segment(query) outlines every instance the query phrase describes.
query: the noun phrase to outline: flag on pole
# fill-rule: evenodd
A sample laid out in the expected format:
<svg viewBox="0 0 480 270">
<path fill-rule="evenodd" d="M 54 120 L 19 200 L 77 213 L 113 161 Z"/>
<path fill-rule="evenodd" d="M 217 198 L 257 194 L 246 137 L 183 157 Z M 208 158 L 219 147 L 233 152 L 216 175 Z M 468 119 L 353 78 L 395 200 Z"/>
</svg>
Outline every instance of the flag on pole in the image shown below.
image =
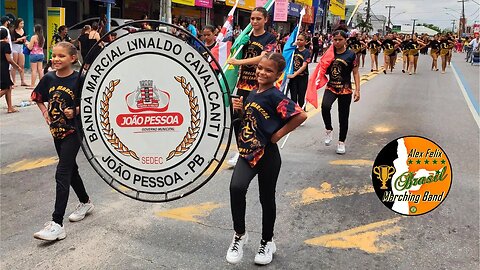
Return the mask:
<svg viewBox="0 0 480 270">
<path fill-rule="evenodd" d="M 235 40 L 230 50 L 230 55 L 228 58 L 242 59 L 243 56 L 242 51 L 244 45 L 248 43 L 251 34 L 253 30 L 251 24 L 248 24 L 247 26 L 240 34 Z M 227 81 L 227 85 L 224 84 L 223 78 L 219 77 L 220 84 L 222 88 L 224 93 L 226 93 L 228 88 L 232 93 L 238 80 L 239 70 L 239 66 L 235 66 L 228 64 L 224 64 L 222 69 Z M 269 12 L 274 4 L 274 0 L 269 0 L 264 6 Z M 228 97 L 229 96 L 225 95 L 225 99 L 229 105 Z"/>
<path fill-rule="evenodd" d="M 317 91 L 321 88 L 328 82 L 328 78 L 326 76 L 326 72 L 331 63 L 334 61 L 335 55 L 334 51 L 334 47 L 335 46 L 331 45 L 322 57 L 314 72 L 310 77 L 308 83 L 306 96 L 306 100 L 316 108 L 318 108 L 318 98 Z"/>
<path fill-rule="evenodd" d="M 305 7 L 300 12 L 300 18 L 298 24 L 295 28 L 291 34 L 284 47 L 282 54 L 287 64 L 286 68 L 285 68 L 284 72 L 280 78 L 276 83 L 277 88 L 279 88 L 282 93 L 286 94 L 287 90 L 287 87 L 289 80 L 286 76 L 294 73 L 293 60 L 294 62 L 294 55 L 296 47 L 295 43 L 298 35 L 298 32 L 301 27 L 302 19 L 305 14 Z"/>
<path fill-rule="evenodd" d="M 229 55 L 232 44 L 231 40 L 230 40 L 233 36 L 233 16 L 237 6 L 239 0 L 237 0 L 231 10 L 229 11 L 227 19 L 223 25 L 221 30 L 216 38 L 216 45 L 212 48 L 211 52 L 215 58 L 219 62 L 220 66 L 224 66 Z"/>
<path fill-rule="evenodd" d="M 279 79 L 276 83 L 277 89 L 278 87 L 281 92 L 285 93 L 287 80 L 287 75 L 292 74 L 293 74 L 293 58 L 296 47 L 294 44 L 296 40 L 298 32 L 298 26 L 296 26 L 290 35 L 287 41 L 284 46 L 282 54 L 287 64 L 282 74 Z"/>
</svg>

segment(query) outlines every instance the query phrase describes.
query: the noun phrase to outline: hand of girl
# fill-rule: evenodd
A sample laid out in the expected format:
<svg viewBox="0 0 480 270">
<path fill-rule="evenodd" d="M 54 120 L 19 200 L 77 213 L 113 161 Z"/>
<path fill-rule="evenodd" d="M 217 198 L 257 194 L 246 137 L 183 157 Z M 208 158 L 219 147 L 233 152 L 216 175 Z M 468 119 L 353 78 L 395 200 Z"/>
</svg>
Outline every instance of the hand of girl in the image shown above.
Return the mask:
<svg viewBox="0 0 480 270">
<path fill-rule="evenodd" d="M 227 61 L 228 64 L 233 65 L 240 65 L 240 61 L 234 58 L 229 58 Z"/>
<path fill-rule="evenodd" d="M 291 79 L 295 78 L 295 75 L 294 74 L 291 74 L 287 75 L 288 80 L 289 79 Z"/>
<path fill-rule="evenodd" d="M 360 91 L 354 91 L 354 102 L 358 102 L 360 99 Z"/>
<path fill-rule="evenodd" d="M 51 121 L 47 110 L 44 110 L 43 112 L 43 116 L 47 124 L 50 125 Z"/>
<path fill-rule="evenodd" d="M 279 135 L 277 131 L 276 133 L 272 134 L 271 141 L 271 142 L 275 144 L 276 143 L 283 137 Z"/>
<path fill-rule="evenodd" d="M 232 99 L 233 103 L 233 106 L 234 110 L 243 111 L 244 107 L 243 109 L 243 96 L 242 96 L 238 98 L 234 98 Z"/>
<path fill-rule="evenodd" d="M 66 108 L 65 110 L 64 108 L 64 113 L 67 118 L 69 119 L 73 119 L 75 115 L 74 110 L 73 108 Z"/>
</svg>

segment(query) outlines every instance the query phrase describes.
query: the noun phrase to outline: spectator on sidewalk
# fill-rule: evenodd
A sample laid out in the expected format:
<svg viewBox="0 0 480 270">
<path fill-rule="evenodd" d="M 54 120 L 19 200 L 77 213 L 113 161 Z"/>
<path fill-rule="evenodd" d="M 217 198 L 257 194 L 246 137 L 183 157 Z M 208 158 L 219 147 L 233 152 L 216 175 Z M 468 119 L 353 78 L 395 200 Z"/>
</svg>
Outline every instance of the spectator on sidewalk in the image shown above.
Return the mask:
<svg viewBox="0 0 480 270">
<path fill-rule="evenodd" d="M 43 51 L 43 47 L 45 43 L 45 39 L 43 33 L 43 29 L 41 25 L 37 24 L 34 28 L 34 34 L 30 40 L 27 44 L 27 48 L 31 50 L 30 54 L 31 76 L 31 82 L 30 87 L 27 87 L 27 89 L 34 89 L 36 84 L 37 72 L 40 80 L 41 80 L 44 74 L 43 67 L 43 62 L 45 58 Z"/>
<path fill-rule="evenodd" d="M 79 44 L 80 53 L 82 58 L 82 63 L 85 62 L 87 55 L 91 47 L 91 43 L 89 41 L 89 35 L 91 31 L 91 26 L 89 25 L 85 25 L 82 29 L 82 31 L 80 35 L 77 39 L 77 40 Z"/>
<path fill-rule="evenodd" d="M 21 68 L 19 71 L 21 82 L 21 86 L 29 86 L 25 82 L 24 66 L 25 62 L 25 57 L 23 53 L 23 47 L 26 42 L 27 38 L 26 34 L 23 28 L 24 26 L 24 21 L 22 18 L 18 18 L 15 22 L 13 31 L 11 32 L 12 42 L 12 49 L 13 61 L 18 64 Z M 16 85 L 16 69 L 11 69 L 10 71 L 12 80 L 14 85 Z"/>
<path fill-rule="evenodd" d="M 0 41 L 1 39 L 0 48 L 0 97 L 5 95 L 7 106 L 7 112 L 10 113 L 19 112 L 12 106 L 12 99 L 11 95 L 13 83 L 11 79 L 9 69 L 9 65 L 15 66 L 18 70 L 22 70 L 22 68 L 12 60 L 11 53 L 11 48 L 9 43 L 8 34 L 8 30 L 2 27 L 0 30 Z"/>
</svg>

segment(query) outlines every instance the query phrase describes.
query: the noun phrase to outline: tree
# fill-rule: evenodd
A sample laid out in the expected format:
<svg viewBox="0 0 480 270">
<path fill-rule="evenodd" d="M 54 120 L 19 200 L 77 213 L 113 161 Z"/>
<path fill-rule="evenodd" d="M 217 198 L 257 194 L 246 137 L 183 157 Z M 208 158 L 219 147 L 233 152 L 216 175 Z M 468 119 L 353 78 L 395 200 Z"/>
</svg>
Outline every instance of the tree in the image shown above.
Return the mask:
<svg viewBox="0 0 480 270">
<path fill-rule="evenodd" d="M 437 25 L 423 23 L 422 25 L 421 23 L 421 25 L 433 30 L 434 30 L 440 33 L 441 31 L 442 33 L 442 29 L 440 27 L 436 26 Z"/>
<path fill-rule="evenodd" d="M 357 14 L 357 18 L 356 19 L 357 23 L 356 27 L 360 29 L 362 32 L 367 33 L 368 33 L 373 30 L 373 25 L 365 20 L 363 18 L 361 14 Z"/>
</svg>

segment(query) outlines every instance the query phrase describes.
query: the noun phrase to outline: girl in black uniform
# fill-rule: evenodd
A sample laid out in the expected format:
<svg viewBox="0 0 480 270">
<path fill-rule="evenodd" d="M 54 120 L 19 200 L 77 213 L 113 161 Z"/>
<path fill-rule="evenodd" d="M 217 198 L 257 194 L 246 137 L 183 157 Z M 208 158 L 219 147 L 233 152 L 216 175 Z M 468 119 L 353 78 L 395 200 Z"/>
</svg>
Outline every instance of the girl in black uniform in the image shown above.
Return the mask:
<svg viewBox="0 0 480 270">
<path fill-rule="evenodd" d="M 438 64 L 437 62 L 440 51 L 440 44 L 439 40 L 438 35 L 434 35 L 434 39 L 429 42 L 428 47 L 430 47 L 430 54 L 432 58 L 432 63 L 431 70 L 438 71 Z"/>
<path fill-rule="evenodd" d="M 48 241 L 61 240 L 67 236 L 63 224 L 63 220 L 69 196 L 70 185 L 80 201 L 75 210 L 69 217 L 70 222 L 80 221 L 95 208 L 90 201 L 82 180 L 79 174 L 76 159 L 81 143 L 80 137 L 77 133 L 74 119 L 80 112 L 79 101 L 76 95 L 79 72 L 73 70 L 72 66 L 77 60 L 77 49 L 70 42 L 60 42 L 53 46 L 52 63 L 56 71 L 47 73 L 40 81 L 32 93 L 31 97 L 37 104 L 47 124 L 49 125 L 59 159 L 55 174 L 56 188 L 55 208 L 51 220 L 45 224 L 45 228 L 34 234 L 35 238 Z"/>
<path fill-rule="evenodd" d="M 439 42 L 440 51 L 440 55 L 442 62 L 442 74 L 444 74 L 446 69 L 450 47 L 454 45 L 448 40 L 447 36 L 443 35 L 440 38 L 440 44 Z"/>
<path fill-rule="evenodd" d="M 351 50 L 355 53 L 356 57 L 357 63 L 360 63 L 362 46 L 362 42 L 360 41 L 358 37 L 358 33 L 354 32 L 350 38 L 348 38 L 347 43 L 348 47 L 346 48 Z"/>
<path fill-rule="evenodd" d="M 270 263 L 276 250 L 276 246 L 273 239 L 276 214 L 275 193 L 276 185 L 281 165 L 281 157 L 276 143 L 285 135 L 293 130 L 306 120 L 307 115 L 296 103 L 289 99 L 273 85 L 281 75 L 286 64 L 282 55 L 278 53 L 271 53 L 262 55 L 256 69 L 256 75 L 258 86 L 250 92 L 245 101 L 242 97 L 233 99 L 233 108 L 242 116 L 241 131 L 238 135 L 238 141 L 240 156 L 231 178 L 230 189 L 231 209 L 235 234 L 227 252 L 226 259 L 229 263 L 239 263 L 243 256 L 243 246 L 248 238 L 245 226 L 246 196 L 247 190 L 252 179 L 257 175 L 262 209 L 262 238 L 255 260 L 256 264 L 265 265 Z"/>
<path fill-rule="evenodd" d="M 228 64 L 241 66 L 238 81 L 236 86 L 237 88 L 237 95 L 242 96 L 246 101 L 246 98 L 249 94 L 251 90 L 255 89 L 257 85 L 255 74 L 257 65 L 264 55 L 268 52 L 272 52 L 276 49 L 277 40 L 276 36 L 265 30 L 265 25 L 268 20 L 268 13 L 266 9 L 262 7 L 257 7 L 251 11 L 250 22 L 252 25 L 253 31 L 247 44 L 243 48 L 243 59 L 238 60 L 233 58 L 227 60 Z M 226 162 L 231 166 L 235 166 L 237 159 L 238 161 L 239 154 L 237 153 Z M 240 130 L 240 123 L 237 121 L 233 123 L 235 134 L 238 134 Z"/>
<path fill-rule="evenodd" d="M 346 39 L 347 35 L 343 30 L 338 30 L 333 33 L 333 43 L 335 51 L 335 58 L 328 68 L 327 72 L 329 79 L 323 96 L 321 108 L 323 118 L 326 130 L 325 145 L 330 145 L 333 138 L 333 130 L 331 118 L 331 108 L 333 103 L 338 99 L 338 113 L 340 128 L 336 154 L 345 154 L 346 150 L 345 145 L 348 129 L 348 121 L 352 96 L 355 102 L 360 101 L 360 77 L 358 69 L 358 63 L 354 53 L 346 48 Z M 355 90 L 352 86 L 351 77 L 352 71 L 354 76 Z"/>
<path fill-rule="evenodd" d="M 384 69 L 384 74 L 386 74 L 389 68 L 392 73 L 393 71 L 393 67 L 395 64 L 396 54 L 396 50 L 399 46 L 399 42 L 397 40 L 393 40 L 393 35 L 390 33 L 388 33 L 385 40 L 382 43 L 382 47 L 384 51 L 384 62 L 385 60 Z"/>
<path fill-rule="evenodd" d="M 409 49 L 409 56 L 408 54 L 409 60 L 409 75 L 412 75 L 412 70 L 413 68 L 413 73 L 416 74 L 417 66 L 418 62 L 419 52 L 422 48 L 426 46 L 423 42 L 419 40 L 416 34 L 414 34 L 408 45 L 407 45 Z"/>
<path fill-rule="evenodd" d="M 402 53 L 402 59 L 403 67 L 402 72 L 405 73 L 407 69 L 408 71 L 409 69 L 409 61 L 408 56 L 409 50 L 408 45 L 410 41 L 410 35 L 405 35 L 407 36 L 402 36 L 401 40 L 402 39 L 400 47 L 401 47 Z"/>
<path fill-rule="evenodd" d="M 365 64 L 365 59 L 367 52 L 367 35 L 364 33 L 361 38 L 360 41 L 362 45 L 361 50 L 361 58 L 362 62 L 361 67 L 363 68 Z"/>
<path fill-rule="evenodd" d="M 378 34 L 374 34 L 376 35 L 373 35 L 372 39 L 368 44 L 368 49 L 370 50 L 371 60 L 371 72 L 376 71 L 378 71 L 378 56 L 381 49 L 382 44 L 378 41 Z M 375 65 L 375 70 L 374 68 Z"/>
<path fill-rule="evenodd" d="M 305 96 L 307 88 L 308 82 L 308 65 L 311 61 L 311 56 L 310 51 L 305 46 L 308 39 L 305 34 L 299 34 L 296 41 L 297 47 L 294 53 L 293 63 L 294 73 L 286 76 L 290 79 L 289 84 L 289 88 L 292 100 L 296 103 L 302 108 L 303 108 L 305 101 Z"/>
</svg>

